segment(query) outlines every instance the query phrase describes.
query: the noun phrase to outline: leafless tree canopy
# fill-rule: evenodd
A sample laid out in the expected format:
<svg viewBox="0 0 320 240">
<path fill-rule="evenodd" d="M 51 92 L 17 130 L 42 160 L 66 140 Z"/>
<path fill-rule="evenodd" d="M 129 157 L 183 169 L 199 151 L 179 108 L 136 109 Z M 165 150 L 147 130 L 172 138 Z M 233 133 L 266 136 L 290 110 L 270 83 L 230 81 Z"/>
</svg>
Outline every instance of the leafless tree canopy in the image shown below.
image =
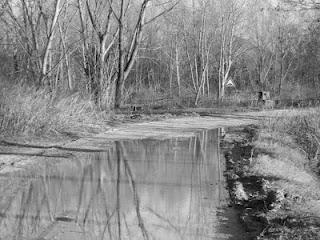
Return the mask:
<svg viewBox="0 0 320 240">
<path fill-rule="evenodd" d="M 160 99 L 172 99 L 184 103 L 196 105 L 204 99 L 222 100 L 230 95 L 226 86 L 230 79 L 235 85 L 236 89 L 249 94 L 259 90 L 268 90 L 278 97 L 299 97 L 317 95 L 320 75 L 318 50 L 320 45 L 319 10 L 319 2 L 314 0 L 285 0 L 271 1 L 259 0 L 192 0 L 188 1 L 170 0 L 70 0 L 0 0 L 1 74 L 12 81 L 32 84 L 53 94 L 78 91 L 89 94 L 98 106 L 103 109 L 119 108 L 125 102 L 150 101 L 150 97 Z"/>
</svg>

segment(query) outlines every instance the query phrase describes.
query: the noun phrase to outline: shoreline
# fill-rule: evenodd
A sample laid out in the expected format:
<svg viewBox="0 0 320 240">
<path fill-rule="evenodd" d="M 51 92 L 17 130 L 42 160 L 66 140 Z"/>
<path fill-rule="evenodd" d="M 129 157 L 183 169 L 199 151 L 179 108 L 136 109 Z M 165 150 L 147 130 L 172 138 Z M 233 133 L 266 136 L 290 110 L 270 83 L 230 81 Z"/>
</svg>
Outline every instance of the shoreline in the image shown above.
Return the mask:
<svg viewBox="0 0 320 240">
<path fill-rule="evenodd" d="M 55 157 L 67 157 L 72 155 L 72 151 L 88 152 L 89 151 L 104 151 L 112 142 L 117 141 L 144 139 L 166 139 L 176 137 L 189 137 L 194 135 L 198 131 L 223 127 L 246 125 L 255 121 L 249 118 L 244 118 L 240 120 L 236 118 L 224 117 L 194 117 L 187 117 L 169 118 L 158 121 L 148 121 L 129 123 L 124 123 L 118 124 L 99 134 L 94 134 L 73 140 L 67 139 L 63 141 L 19 141 L 15 140 L 3 141 L 0 145 L 0 152 L 1 156 L 0 167 L 0 171 L 6 166 L 14 166 L 16 162 L 30 162 L 31 157 L 36 162 L 38 158 Z"/>
<path fill-rule="evenodd" d="M 222 143 L 227 169 L 224 175 L 227 179 L 228 187 L 232 206 L 240 211 L 239 218 L 249 235 L 249 239 L 286 239 L 291 240 L 299 239 L 314 240 L 319 239 L 320 233 L 320 217 L 319 213 L 308 211 L 303 207 L 307 200 L 310 189 L 302 188 L 305 185 L 318 185 L 319 179 L 307 170 L 298 167 L 298 164 L 293 164 L 288 160 L 284 159 L 281 148 L 285 148 L 289 158 L 294 158 L 290 155 L 296 156 L 300 162 L 303 155 L 298 155 L 299 150 L 294 149 L 295 143 L 289 141 L 283 145 L 279 145 L 278 139 L 274 139 L 275 148 L 270 147 L 270 139 L 266 140 L 270 136 L 266 136 L 263 128 L 251 125 L 243 128 L 231 128 L 227 133 L 225 138 Z M 294 177 L 299 175 L 300 179 Z"/>
</svg>

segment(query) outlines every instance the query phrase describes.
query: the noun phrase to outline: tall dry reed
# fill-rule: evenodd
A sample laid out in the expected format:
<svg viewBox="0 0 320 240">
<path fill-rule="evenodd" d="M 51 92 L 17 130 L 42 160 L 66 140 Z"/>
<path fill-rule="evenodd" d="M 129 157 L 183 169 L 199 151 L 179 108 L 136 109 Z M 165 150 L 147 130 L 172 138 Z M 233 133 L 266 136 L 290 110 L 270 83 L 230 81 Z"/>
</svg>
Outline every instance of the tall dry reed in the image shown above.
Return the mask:
<svg viewBox="0 0 320 240">
<path fill-rule="evenodd" d="M 68 131 L 75 131 L 80 132 L 89 131 L 95 129 L 103 128 L 103 123 L 108 116 L 104 113 L 98 111 L 88 96 L 83 96 L 77 93 L 71 95 L 59 96 L 48 93 L 44 90 L 38 90 L 34 87 L 20 84 L 12 84 L 0 82 L 0 135 L 7 136 L 15 136 L 19 135 L 30 136 L 60 135 Z"/>
</svg>

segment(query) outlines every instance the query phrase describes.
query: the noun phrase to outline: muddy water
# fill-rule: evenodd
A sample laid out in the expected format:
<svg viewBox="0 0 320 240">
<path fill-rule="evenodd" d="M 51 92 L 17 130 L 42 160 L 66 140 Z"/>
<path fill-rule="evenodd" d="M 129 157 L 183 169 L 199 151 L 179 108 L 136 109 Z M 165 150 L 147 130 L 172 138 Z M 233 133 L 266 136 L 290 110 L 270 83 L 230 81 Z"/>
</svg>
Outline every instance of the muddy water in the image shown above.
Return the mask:
<svg viewBox="0 0 320 240">
<path fill-rule="evenodd" d="M 190 239 L 241 239 L 241 230 L 236 218 L 236 213 L 227 207 L 227 196 L 224 179 L 222 175 L 224 168 L 224 161 L 220 159 L 219 140 L 219 130 L 212 130 L 199 133 L 188 139 L 152 140 L 143 140 L 119 142 L 114 142 L 111 147 L 104 152 L 95 153 L 77 154 L 71 159 L 43 159 L 42 163 L 30 169 L 8 174 L 1 174 L 0 179 L 1 192 L 0 205 L 0 239 L 137 239 L 181 240 Z"/>
</svg>

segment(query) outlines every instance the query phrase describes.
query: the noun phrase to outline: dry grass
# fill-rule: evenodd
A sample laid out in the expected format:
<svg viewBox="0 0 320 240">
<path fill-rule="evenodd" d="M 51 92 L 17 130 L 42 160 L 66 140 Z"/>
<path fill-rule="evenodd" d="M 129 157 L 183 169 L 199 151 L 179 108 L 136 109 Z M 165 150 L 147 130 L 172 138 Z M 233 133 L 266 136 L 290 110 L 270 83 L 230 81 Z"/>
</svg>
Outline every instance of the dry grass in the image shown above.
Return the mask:
<svg viewBox="0 0 320 240">
<path fill-rule="evenodd" d="M 271 184 L 272 188 L 281 189 L 286 195 L 285 206 L 284 211 L 270 213 L 276 218 L 286 219 L 288 217 L 294 216 L 297 222 L 304 222 L 304 218 L 320 219 L 320 202 L 319 165 L 319 160 L 316 153 L 319 148 L 316 138 L 320 136 L 320 130 L 319 126 L 320 120 L 320 114 L 318 109 L 291 110 L 272 113 L 272 118 L 262 122 L 262 128 L 257 139 L 254 144 L 256 151 L 261 153 L 252 161 L 251 170 L 253 174 L 268 179 L 272 179 Z M 282 239 L 319 239 L 320 235 L 318 231 L 320 226 L 313 223 L 309 223 L 294 229 L 287 229 L 285 225 L 283 227 Z M 317 233 L 312 233 L 312 238 L 310 234 L 311 229 L 317 229 Z"/>
<path fill-rule="evenodd" d="M 272 118 L 262 121 L 262 125 L 270 131 L 285 132 L 290 134 L 298 131 L 302 128 L 307 127 L 303 124 L 308 124 L 308 128 L 309 127 L 318 131 L 320 130 L 320 107 L 315 107 L 317 108 L 296 109 L 284 110 L 274 111 L 267 114 Z"/>
<path fill-rule="evenodd" d="M 104 120 L 108 118 L 107 115 L 98 111 L 88 97 L 81 96 L 77 93 L 70 96 L 61 96 L 57 97 L 47 93 L 43 90 L 37 90 L 33 87 L 22 85 L 16 85 L 0 82 L 0 135 L 5 136 L 58 136 L 65 133 L 74 131 L 79 133 L 102 128 Z"/>
<path fill-rule="evenodd" d="M 303 222 L 305 218 L 309 218 L 316 219 L 320 218 L 320 191 L 319 178 L 310 170 L 308 163 L 309 161 L 304 152 L 300 150 L 297 144 L 295 145 L 290 137 L 284 138 L 281 142 L 274 138 L 270 138 L 270 135 L 263 133 L 254 145 L 259 149 L 263 149 L 267 152 L 273 153 L 273 155 L 261 154 L 254 159 L 251 166 L 251 170 L 252 174 L 268 179 L 272 179 L 270 182 L 272 189 L 278 189 L 286 194 L 286 198 L 283 204 L 284 208 L 280 211 L 272 211 L 267 214 L 268 218 L 273 219 L 285 219 L 293 217 L 299 222 Z M 299 239 L 319 239 L 320 233 L 309 235 L 311 228 L 318 229 L 319 226 L 309 223 L 302 226 L 287 229 L 285 223 L 283 226 L 279 226 L 282 232 L 281 239 L 288 239 L 292 240 Z M 277 239 L 279 238 L 267 237 L 264 239 Z"/>
<path fill-rule="evenodd" d="M 274 139 L 280 142 L 289 137 L 294 141 L 297 145 L 306 155 L 309 161 L 309 165 L 316 174 L 320 173 L 319 157 L 320 149 L 320 107 L 315 108 L 296 110 L 292 110 L 282 111 L 275 113 L 271 114 L 271 118 L 262 122 L 262 125 L 271 136 Z"/>
<path fill-rule="evenodd" d="M 255 143 L 255 148 L 262 149 L 266 152 L 274 153 L 271 155 L 261 154 L 256 158 L 255 158 L 252 164 L 252 171 L 255 175 L 259 175 L 267 178 L 276 179 L 273 183 L 283 190 L 293 196 L 297 195 L 301 196 L 306 201 L 320 197 L 320 187 L 317 176 L 311 171 L 308 165 L 309 160 L 303 151 L 299 149 L 298 145 L 293 143 L 292 139 L 288 137 L 280 142 L 266 133 L 262 133 L 259 138 Z"/>
<path fill-rule="evenodd" d="M 276 177 L 287 182 L 291 189 L 298 189 L 304 198 L 311 200 L 315 197 L 320 199 L 320 192 L 318 175 L 319 161 L 317 152 L 320 147 L 317 142 L 320 135 L 320 108 L 311 108 L 313 109 L 290 110 L 274 113 L 271 118 L 262 122 L 263 130 L 260 132 L 259 137 L 255 144 L 257 148 L 265 149 L 269 152 L 275 153 L 272 157 L 262 155 L 257 158 L 255 163 L 254 170 L 263 175 L 268 175 Z M 297 185 L 294 187 L 291 185 Z"/>
</svg>

